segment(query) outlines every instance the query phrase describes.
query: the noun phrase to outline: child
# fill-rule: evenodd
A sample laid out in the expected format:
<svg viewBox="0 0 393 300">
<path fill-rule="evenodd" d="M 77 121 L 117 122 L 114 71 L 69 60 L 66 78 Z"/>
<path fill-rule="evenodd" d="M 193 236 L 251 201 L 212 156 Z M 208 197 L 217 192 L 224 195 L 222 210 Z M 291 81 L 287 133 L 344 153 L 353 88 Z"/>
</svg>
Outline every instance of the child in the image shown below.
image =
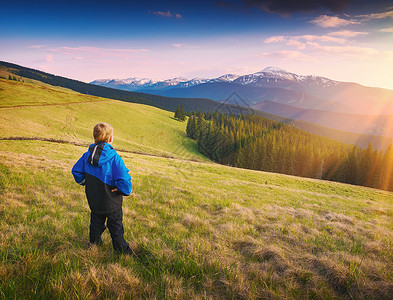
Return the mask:
<svg viewBox="0 0 393 300">
<path fill-rule="evenodd" d="M 95 125 L 93 132 L 95 143 L 89 146 L 89 150 L 78 160 L 72 169 L 72 173 L 76 182 L 81 185 L 85 186 L 85 190 L 89 206 L 91 211 L 90 228 L 90 244 L 102 244 L 101 236 L 106 228 L 105 221 L 107 221 L 107 226 L 111 235 L 113 247 L 117 252 L 129 254 L 133 253 L 128 244 L 124 238 L 124 230 L 122 220 L 123 217 L 122 210 L 123 195 L 128 196 L 132 190 L 131 178 L 125 165 L 122 159 L 116 152 L 111 145 L 113 141 L 113 127 L 109 124 L 101 122 Z"/>
</svg>

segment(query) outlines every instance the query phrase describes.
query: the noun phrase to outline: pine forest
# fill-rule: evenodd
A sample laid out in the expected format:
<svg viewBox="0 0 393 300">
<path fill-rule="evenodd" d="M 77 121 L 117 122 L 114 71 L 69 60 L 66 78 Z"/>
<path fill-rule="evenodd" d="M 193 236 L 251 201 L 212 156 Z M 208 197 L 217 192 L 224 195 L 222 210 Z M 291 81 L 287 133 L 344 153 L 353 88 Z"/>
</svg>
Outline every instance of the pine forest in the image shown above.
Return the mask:
<svg viewBox="0 0 393 300">
<path fill-rule="evenodd" d="M 244 115 L 236 116 L 217 112 L 204 114 L 191 112 L 187 125 L 187 136 L 198 141 L 198 151 L 215 161 L 227 165 L 244 168 L 341 182 L 393 191 L 393 149 L 391 144 L 385 152 L 374 150 L 371 144 L 365 149 L 355 146 L 345 144 L 334 140 L 309 133 L 289 125 L 270 120 L 257 115 Z"/>
</svg>

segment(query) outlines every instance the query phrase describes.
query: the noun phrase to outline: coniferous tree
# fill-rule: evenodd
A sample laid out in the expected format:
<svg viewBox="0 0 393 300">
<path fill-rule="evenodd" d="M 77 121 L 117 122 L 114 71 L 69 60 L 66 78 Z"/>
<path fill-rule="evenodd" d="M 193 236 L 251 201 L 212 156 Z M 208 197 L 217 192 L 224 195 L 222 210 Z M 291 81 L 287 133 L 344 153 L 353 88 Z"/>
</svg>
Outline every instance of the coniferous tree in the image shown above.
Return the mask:
<svg viewBox="0 0 393 300">
<path fill-rule="evenodd" d="M 180 111 L 179 105 L 178 103 L 176 110 L 175 111 L 174 118 L 178 120 L 179 119 Z"/>
<path fill-rule="evenodd" d="M 192 137 L 192 130 L 193 132 L 192 126 L 192 122 L 193 114 L 191 111 L 190 116 L 188 119 L 186 127 L 186 134 L 188 137 Z"/>
<path fill-rule="evenodd" d="M 392 190 L 393 192 L 393 146 L 391 145 L 390 145 L 387 150 L 386 150 L 382 160 L 382 164 L 380 182 L 380 188 L 386 190 Z"/>
<path fill-rule="evenodd" d="M 199 136 L 199 131 L 197 124 L 197 115 L 194 111 L 193 117 L 191 123 L 191 138 L 196 139 L 197 139 L 197 136 Z"/>
<path fill-rule="evenodd" d="M 373 156 L 374 152 L 372 148 L 372 144 L 370 143 L 368 147 L 363 151 L 359 154 L 358 172 L 356 180 L 356 184 L 361 185 L 370 186 L 369 178 L 370 178 L 375 175 L 373 174 L 374 170 Z"/>
<path fill-rule="evenodd" d="M 176 110 L 175 111 L 174 118 L 177 119 L 178 119 L 179 113 L 179 105 L 178 103 Z"/>
<path fill-rule="evenodd" d="M 183 108 L 183 104 L 182 103 L 178 112 L 178 120 L 180 121 L 184 121 L 186 117 L 186 114 Z"/>
</svg>

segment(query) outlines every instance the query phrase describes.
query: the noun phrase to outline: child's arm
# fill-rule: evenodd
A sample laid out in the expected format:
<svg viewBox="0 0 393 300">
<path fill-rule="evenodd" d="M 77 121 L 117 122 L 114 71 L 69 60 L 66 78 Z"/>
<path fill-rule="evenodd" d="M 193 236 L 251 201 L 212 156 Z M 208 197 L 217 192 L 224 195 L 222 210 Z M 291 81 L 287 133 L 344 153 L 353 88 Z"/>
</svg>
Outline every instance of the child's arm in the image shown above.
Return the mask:
<svg viewBox="0 0 393 300">
<path fill-rule="evenodd" d="M 116 184 L 117 190 L 122 194 L 126 196 L 130 195 L 132 191 L 132 188 L 131 177 L 128 172 L 129 172 L 120 156 L 117 155 L 115 161 L 115 165 L 113 169 L 113 178 Z"/>
<path fill-rule="evenodd" d="M 84 164 L 84 154 L 75 164 L 72 169 L 72 173 L 76 182 L 81 185 L 83 186 L 85 185 L 85 181 Z"/>
</svg>

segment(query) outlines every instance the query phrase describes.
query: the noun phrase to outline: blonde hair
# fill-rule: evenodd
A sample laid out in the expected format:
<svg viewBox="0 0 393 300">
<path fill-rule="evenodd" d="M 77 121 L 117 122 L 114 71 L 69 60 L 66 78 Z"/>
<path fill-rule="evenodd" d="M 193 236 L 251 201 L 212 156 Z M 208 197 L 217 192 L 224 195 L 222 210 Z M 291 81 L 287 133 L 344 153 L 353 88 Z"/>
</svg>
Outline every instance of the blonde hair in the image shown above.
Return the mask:
<svg viewBox="0 0 393 300">
<path fill-rule="evenodd" d="M 113 134 L 113 127 L 109 124 L 104 122 L 100 122 L 94 126 L 93 133 L 95 143 L 106 142 L 108 142 L 110 138 Z"/>
</svg>

